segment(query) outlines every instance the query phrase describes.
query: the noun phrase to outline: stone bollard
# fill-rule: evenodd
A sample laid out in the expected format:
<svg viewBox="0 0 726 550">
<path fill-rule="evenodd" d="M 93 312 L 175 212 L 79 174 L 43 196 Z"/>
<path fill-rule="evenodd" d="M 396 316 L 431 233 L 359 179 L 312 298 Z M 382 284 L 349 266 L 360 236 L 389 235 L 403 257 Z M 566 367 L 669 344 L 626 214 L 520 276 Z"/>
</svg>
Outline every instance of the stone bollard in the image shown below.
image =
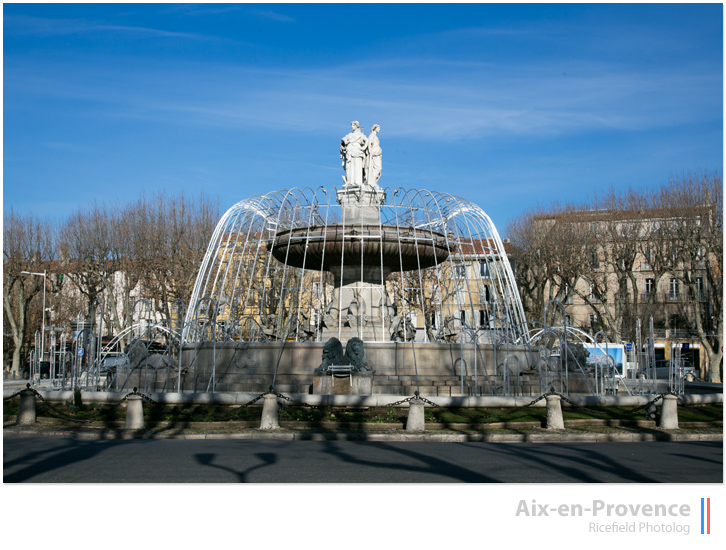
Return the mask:
<svg viewBox="0 0 726 550">
<path fill-rule="evenodd" d="M 559 395 L 546 395 L 546 423 L 545 428 L 548 430 L 565 430 L 562 412 L 561 403 L 561 399 Z"/>
<path fill-rule="evenodd" d="M 663 403 L 662 403 L 660 419 L 658 427 L 664 429 L 678 429 L 677 399 L 676 395 L 668 394 L 663 396 Z"/>
<path fill-rule="evenodd" d="M 28 384 L 26 389 L 20 392 L 20 399 L 17 417 L 16 425 L 32 425 L 36 423 L 36 412 L 35 393 L 30 389 L 30 385 Z"/>
<path fill-rule="evenodd" d="M 409 401 L 409 410 L 405 430 L 408 431 L 420 432 L 425 431 L 424 404 L 424 401 L 418 398 L 416 398 Z"/>
<path fill-rule="evenodd" d="M 144 428 L 144 423 L 142 399 L 141 395 L 131 395 L 127 397 L 126 426 L 125 424 L 126 429 L 131 429 L 135 430 Z"/>
<path fill-rule="evenodd" d="M 278 399 L 276 395 L 272 394 L 266 394 L 264 398 L 260 429 L 263 430 L 270 430 L 279 429 L 279 416 Z"/>
</svg>

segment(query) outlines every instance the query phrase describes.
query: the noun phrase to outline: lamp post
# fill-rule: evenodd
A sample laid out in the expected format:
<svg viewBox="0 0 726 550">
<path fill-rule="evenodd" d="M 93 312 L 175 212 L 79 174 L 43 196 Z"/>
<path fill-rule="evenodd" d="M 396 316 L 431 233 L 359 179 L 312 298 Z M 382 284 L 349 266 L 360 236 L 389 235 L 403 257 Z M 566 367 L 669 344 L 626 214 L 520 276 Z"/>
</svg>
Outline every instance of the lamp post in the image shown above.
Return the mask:
<svg viewBox="0 0 726 550">
<path fill-rule="evenodd" d="M 47 277 L 47 273 L 45 269 L 43 273 L 35 272 L 22 271 L 19 273 L 29 275 L 42 276 L 44 280 L 43 293 L 42 325 L 41 336 L 41 348 L 40 361 L 43 361 L 44 355 L 44 346 L 45 324 L 44 325 L 45 317 L 46 283 Z"/>
</svg>

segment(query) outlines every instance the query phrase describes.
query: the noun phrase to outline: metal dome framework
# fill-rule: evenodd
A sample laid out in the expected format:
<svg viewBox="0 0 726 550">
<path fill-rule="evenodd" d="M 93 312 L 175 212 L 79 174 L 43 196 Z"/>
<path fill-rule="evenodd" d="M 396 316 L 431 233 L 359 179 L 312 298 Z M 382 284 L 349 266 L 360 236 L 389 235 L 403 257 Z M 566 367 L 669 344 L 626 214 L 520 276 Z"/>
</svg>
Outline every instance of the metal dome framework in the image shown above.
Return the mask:
<svg viewBox="0 0 726 550">
<path fill-rule="evenodd" d="M 341 190 L 320 187 L 277 191 L 239 201 L 223 215 L 215 230 L 197 276 L 185 320 L 183 340 L 190 343 L 214 340 L 263 341 L 324 341 L 333 335 L 343 340 L 364 325 L 370 326 L 365 341 L 467 342 L 498 343 L 528 340 L 526 322 L 516 283 L 501 239 L 489 216 L 475 203 L 447 194 L 424 190 L 382 189 L 381 206 L 374 206 L 378 219 L 351 218 L 347 209 L 339 203 Z M 340 289 L 346 285 L 357 292 L 365 286 L 367 294 L 359 294 L 356 304 L 343 304 Z M 359 262 L 360 269 L 350 269 Z"/>
</svg>

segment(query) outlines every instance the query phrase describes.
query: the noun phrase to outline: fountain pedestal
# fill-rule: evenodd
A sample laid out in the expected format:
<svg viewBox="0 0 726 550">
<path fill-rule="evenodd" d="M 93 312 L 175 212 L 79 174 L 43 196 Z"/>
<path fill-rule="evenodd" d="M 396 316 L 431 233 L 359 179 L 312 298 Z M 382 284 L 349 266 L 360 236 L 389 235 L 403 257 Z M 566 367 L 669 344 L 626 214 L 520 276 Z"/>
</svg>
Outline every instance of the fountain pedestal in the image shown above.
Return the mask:
<svg viewBox="0 0 726 550">
<path fill-rule="evenodd" d="M 348 373 L 340 372 L 336 373 L 334 371 L 328 374 L 314 374 L 313 381 L 313 394 L 326 395 L 372 395 L 373 377 L 373 372 L 357 372 L 353 371 Z"/>
<path fill-rule="evenodd" d="M 380 224 L 381 220 L 380 215 L 380 208 L 385 202 L 386 196 L 384 191 L 379 187 L 365 184 L 362 186 L 344 186 L 341 190 L 337 191 L 337 201 L 341 205 L 343 212 L 343 220 L 345 225 L 376 224 Z"/>
</svg>

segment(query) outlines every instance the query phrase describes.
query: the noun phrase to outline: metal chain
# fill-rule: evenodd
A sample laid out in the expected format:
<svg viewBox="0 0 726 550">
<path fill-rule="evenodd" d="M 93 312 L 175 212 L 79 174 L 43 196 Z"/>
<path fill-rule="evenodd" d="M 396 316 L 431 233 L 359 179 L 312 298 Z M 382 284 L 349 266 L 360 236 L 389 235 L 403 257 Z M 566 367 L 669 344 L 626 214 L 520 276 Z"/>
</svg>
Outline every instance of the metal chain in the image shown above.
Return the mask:
<svg viewBox="0 0 726 550">
<path fill-rule="evenodd" d="M 658 394 L 654 399 L 643 405 L 637 407 L 631 410 L 631 413 L 641 410 L 647 409 L 663 398 L 664 394 Z"/>
<path fill-rule="evenodd" d="M 129 393 L 123 397 L 120 401 L 120 403 L 123 403 L 128 397 L 136 395 L 149 402 L 153 404 L 157 404 L 158 403 L 148 396 L 142 393 L 138 392 L 138 388 L 134 387 L 132 392 Z"/>
<path fill-rule="evenodd" d="M 9 396 L 4 398 L 4 401 L 7 401 L 19 395 L 23 392 L 25 391 L 29 391 L 33 392 L 37 395 L 39 396 L 38 392 L 34 389 L 30 387 L 32 386 L 28 383 L 25 388 L 22 389 Z"/>
<path fill-rule="evenodd" d="M 68 414 L 61 411 L 49 402 L 43 398 L 43 396 L 36 390 L 30 387 L 30 384 L 28 384 L 26 389 L 30 391 L 42 401 L 47 408 L 54 412 L 63 419 L 78 423 L 89 423 L 93 420 L 83 419 L 77 419 L 69 416 Z"/>
<path fill-rule="evenodd" d="M 261 394 L 247 403 L 243 405 L 241 405 L 241 408 L 244 408 L 249 406 L 253 404 L 264 397 L 264 396 L 268 394 L 270 392 L 266 392 Z"/>
<path fill-rule="evenodd" d="M 397 406 L 404 403 L 409 402 L 415 399 L 420 399 L 434 406 L 438 406 L 430 401 L 425 399 L 420 396 L 418 391 L 414 392 L 414 396 L 403 399 L 402 400 L 385 405 L 384 408 L 388 408 Z"/>
<path fill-rule="evenodd" d="M 476 415 L 469 415 L 459 412 L 454 412 L 448 408 L 437 404 L 419 395 L 419 391 L 415 391 L 413 396 L 387 405 L 384 407 L 391 407 L 405 403 L 417 399 L 421 400 L 435 408 L 439 409 L 450 414 L 467 418 L 477 418 L 483 416 L 489 418 L 502 418 L 508 416 L 525 409 L 535 404 L 550 394 L 543 394 L 536 398 L 526 405 L 516 408 L 500 414 L 493 414 L 487 413 Z"/>
<path fill-rule="evenodd" d="M 248 407 L 263 398 L 267 395 L 274 395 L 277 397 L 290 402 L 296 405 L 305 407 L 314 408 L 321 408 L 318 406 L 310 405 L 303 403 L 296 402 L 289 397 L 274 391 L 271 385 L 267 391 L 260 394 L 247 403 L 240 406 L 242 408 Z"/>
<path fill-rule="evenodd" d="M 276 396 L 281 399 L 288 402 L 294 406 L 306 407 L 312 409 L 320 409 L 323 407 L 316 405 L 312 405 L 304 403 L 298 402 L 289 397 L 279 393 L 272 391 L 272 387 L 268 393 Z"/>
</svg>

